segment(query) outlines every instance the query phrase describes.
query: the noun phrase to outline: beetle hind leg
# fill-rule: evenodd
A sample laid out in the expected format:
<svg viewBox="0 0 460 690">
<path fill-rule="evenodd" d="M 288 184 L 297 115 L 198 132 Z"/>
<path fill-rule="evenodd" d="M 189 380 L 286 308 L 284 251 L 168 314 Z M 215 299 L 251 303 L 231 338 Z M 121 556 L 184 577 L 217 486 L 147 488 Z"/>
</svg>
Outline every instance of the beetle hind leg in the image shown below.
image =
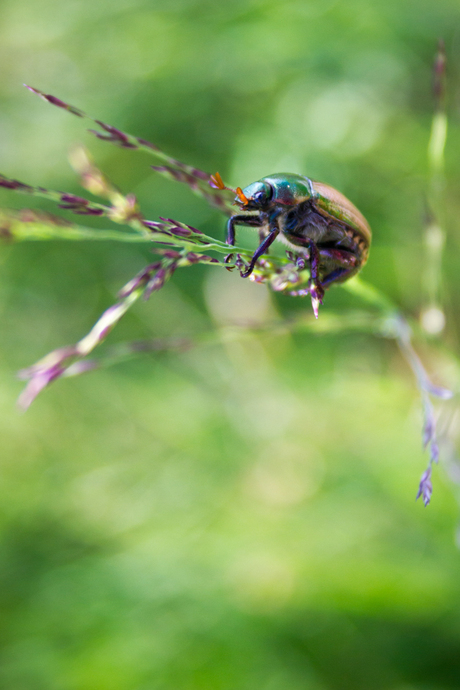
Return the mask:
<svg viewBox="0 0 460 690">
<path fill-rule="evenodd" d="M 309 266 L 310 276 L 307 287 L 299 290 L 289 291 L 288 295 L 295 296 L 310 296 L 315 317 L 318 318 L 319 307 L 322 302 L 324 294 L 323 280 L 320 279 L 321 252 L 318 246 L 310 239 L 307 244 L 308 250 L 308 255 L 296 255 L 291 252 L 287 252 L 288 258 L 295 262 L 297 270 L 304 270 L 307 265 Z"/>
<path fill-rule="evenodd" d="M 307 287 L 299 290 L 289 291 L 288 294 L 292 296 L 310 296 L 312 301 L 312 305 L 316 318 L 318 318 L 318 309 L 323 299 L 325 288 L 329 287 L 333 282 L 342 282 L 356 273 L 360 266 L 359 258 L 352 252 L 347 250 L 317 246 L 314 242 L 310 240 L 309 245 L 309 258 L 310 278 Z M 305 263 L 303 256 L 296 258 L 292 253 L 288 253 L 288 258 L 296 262 Z M 320 268 L 322 277 L 320 279 Z"/>
<path fill-rule="evenodd" d="M 318 315 L 319 306 L 322 302 L 324 295 L 324 290 L 323 283 L 320 279 L 319 274 L 321 258 L 321 254 L 319 248 L 314 242 L 310 240 L 309 245 L 309 249 L 310 277 L 308 285 L 308 289 L 311 299 L 313 311 L 317 319 Z"/>
<path fill-rule="evenodd" d="M 328 286 L 337 281 L 341 282 L 349 277 L 359 268 L 359 263 L 356 255 L 349 251 L 340 249 L 333 249 L 323 248 L 319 252 L 324 263 L 328 263 L 331 269 L 323 276 L 322 283 L 323 286 Z"/>
<path fill-rule="evenodd" d="M 323 287 L 327 287 L 337 280 L 346 278 L 352 269 L 348 268 L 337 268 L 328 274 L 323 278 L 322 283 Z"/>
</svg>

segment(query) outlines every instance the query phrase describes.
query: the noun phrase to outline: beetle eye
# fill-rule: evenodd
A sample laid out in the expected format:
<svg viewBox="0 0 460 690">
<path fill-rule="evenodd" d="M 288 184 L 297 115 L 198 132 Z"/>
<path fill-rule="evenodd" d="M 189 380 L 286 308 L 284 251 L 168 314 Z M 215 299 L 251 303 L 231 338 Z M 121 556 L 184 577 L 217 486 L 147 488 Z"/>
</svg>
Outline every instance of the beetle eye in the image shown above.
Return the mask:
<svg viewBox="0 0 460 690">
<path fill-rule="evenodd" d="M 273 188 L 269 185 L 265 185 L 264 189 L 261 190 L 255 193 L 253 199 L 254 202 L 259 205 L 263 205 L 270 201 L 273 195 Z"/>
</svg>

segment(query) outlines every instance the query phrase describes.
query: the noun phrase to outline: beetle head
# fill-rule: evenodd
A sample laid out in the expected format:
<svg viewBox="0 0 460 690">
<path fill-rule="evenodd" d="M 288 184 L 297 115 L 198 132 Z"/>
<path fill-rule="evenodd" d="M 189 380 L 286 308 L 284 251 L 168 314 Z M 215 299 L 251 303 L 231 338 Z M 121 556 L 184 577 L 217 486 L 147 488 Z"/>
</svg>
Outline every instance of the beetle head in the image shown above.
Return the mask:
<svg viewBox="0 0 460 690">
<path fill-rule="evenodd" d="M 235 203 L 239 204 L 244 210 L 252 210 L 265 211 L 275 206 L 292 206 L 312 197 L 311 182 L 308 178 L 292 173 L 275 173 L 251 184 L 242 190 L 238 187 Z"/>
<path fill-rule="evenodd" d="M 269 206 L 274 196 L 274 191 L 272 186 L 267 182 L 262 180 L 252 183 L 243 190 L 241 188 L 237 188 L 237 196 L 234 203 L 236 203 L 246 210 L 263 210 Z"/>
</svg>

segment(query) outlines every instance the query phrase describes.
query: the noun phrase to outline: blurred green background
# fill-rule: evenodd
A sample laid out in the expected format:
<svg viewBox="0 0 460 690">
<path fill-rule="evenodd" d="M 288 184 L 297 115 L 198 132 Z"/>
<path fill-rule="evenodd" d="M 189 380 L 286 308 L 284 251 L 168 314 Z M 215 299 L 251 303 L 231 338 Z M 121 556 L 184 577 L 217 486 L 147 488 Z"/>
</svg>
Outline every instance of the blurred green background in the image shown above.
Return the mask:
<svg viewBox="0 0 460 690">
<path fill-rule="evenodd" d="M 443 467 L 435 469 L 433 502 L 427 510 L 413 499 L 427 460 L 421 449 L 421 405 L 411 373 L 393 343 L 357 333 L 252 335 L 182 353 L 156 354 L 51 386 L 23 416 L 14 407 L 21 385 L 13 375 L 52 349 L 76 341 L 115 298 L 116 291 L 152 258 L 147 246 L 52 242 L 1 246 L 0 440 L 0 687 L 10 690 L 349 690 L 436 690 L 460 687 L 460 554 L 454 541 L 458 518 L 457 491 Z M 448 235 L 443 274 L 448 325 L 443 339 L 455 353 L 458 332 L 460 172 L 460 8 L 458 0 L 260 0 L 143 2 L 139 0 L 2 0 L 0 6 L 0 171 L 23 181 L 79 193 L 66 159 L 71 143 L 87 144 L 98 163 L 123 190 L 137 193 L 146 217 L 171 216 L 223 238 L 225 220 L 187 190 L 152 175 L 150 158 L 95 141 L 81 121 L 40 101 L 20 86 L 25 82 L 56 95 L 110 123 L 154 142 L 175 156 L 242 186 L 278 169 L 302 173 L 338 187 L 364 212 L 374 231 L 373 247 L 363 277 L 394 299 L 408 315 L 416 316 L 424 303 L 425 254 L 423 247 L 424 194 L 428 183 L 427 147 L 433 110 L 431 67 L 439 37 L 447 42 L 449 126 L 443 218 Z M 197 266 L 177 273 L 165 289 L 128 314 L 110 341 L 199 333 L 238 318 L 266 319 L 311 311 L 308 301 L 282 297 L 216 268 Z M 428 342 L 416 345 L 437 381 L 454 386 L 451 361 Z M 327 293 L 323 311 L 346 312 L 362 305 L 339 288 Z M 0 205 L 19 208 L 34 201 L 1 191 Z"/>
</svg>

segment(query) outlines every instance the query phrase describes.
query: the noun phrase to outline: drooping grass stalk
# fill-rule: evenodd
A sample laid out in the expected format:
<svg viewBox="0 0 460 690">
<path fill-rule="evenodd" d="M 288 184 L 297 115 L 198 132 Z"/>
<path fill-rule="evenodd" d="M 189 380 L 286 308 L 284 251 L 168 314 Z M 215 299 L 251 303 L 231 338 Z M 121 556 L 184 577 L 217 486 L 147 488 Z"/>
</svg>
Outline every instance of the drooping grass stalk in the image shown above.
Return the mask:
<svg viewBox="0 0 460 690">
<path fill-rule="evenodd" d="M 91 364 L 85 364 L 84 360 L 95 348 L 103 342 L 114 327 L 141 296 L 148 298 L 152 292 L 161 289 L 177 268 L 192 265 L 196 263 L 213 263 L 217 260 L 205 255 L 189 254 L 165 250 L 162 261 L 157 262 L 148 266 L 133 279 L 123 287 L 119 294 L 120 300 L 105 311 L 87 334 L 74 345 L 58 349 L 50 353 L 29 368 L 22 370 L 19 374 L 20 378 L 29 382 L 18 400 L 19 406 L 23 409 L 27 409 L 39 393 L 53 381 L 64 375 L 67 369 L 72 366 L 75 374 L 80 364 L 80 374 Z"/>
</svg>

